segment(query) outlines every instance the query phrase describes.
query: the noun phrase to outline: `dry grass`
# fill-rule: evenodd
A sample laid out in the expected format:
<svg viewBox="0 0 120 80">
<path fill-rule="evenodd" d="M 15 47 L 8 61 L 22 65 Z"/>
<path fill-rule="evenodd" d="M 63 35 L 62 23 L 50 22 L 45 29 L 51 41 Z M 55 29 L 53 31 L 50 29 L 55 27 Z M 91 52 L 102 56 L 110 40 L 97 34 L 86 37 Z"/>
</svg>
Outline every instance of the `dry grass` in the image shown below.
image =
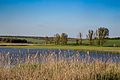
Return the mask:
<svg viewBox="0 0 120 80">
<path fill-rule="evenodd" d="M 88 57 L 85 59 L 79 59 L 75 54 L 75 56 L 70 58 L 69 60 L 67 59 L 61 58 L 63 57 L 56 58 L 56 55 L 52 54 L 48 54 L 50 55 L 45 55 L 41 57 L 37 57 L 37 55 L 32 56 L 27 58 L 25 63 L 23 64 L 17 64 L 17 65 L 13 67 L 14 66 L 9 67 L 3 66 L 0 67 L 0 80 L 120 80 L 120 63 L 114 63 L 110 61 L 104 62 L 103 62 L 99 60 L 94 60 L 91 62 L 89 62 L 90 58 Z M 38 59 L 40 58 L 43 58 L 44 60 L 44 62 L 38 63 Z M 7 58 L 6 63 L 10 65 L 8 60 Z"/>
</svg>

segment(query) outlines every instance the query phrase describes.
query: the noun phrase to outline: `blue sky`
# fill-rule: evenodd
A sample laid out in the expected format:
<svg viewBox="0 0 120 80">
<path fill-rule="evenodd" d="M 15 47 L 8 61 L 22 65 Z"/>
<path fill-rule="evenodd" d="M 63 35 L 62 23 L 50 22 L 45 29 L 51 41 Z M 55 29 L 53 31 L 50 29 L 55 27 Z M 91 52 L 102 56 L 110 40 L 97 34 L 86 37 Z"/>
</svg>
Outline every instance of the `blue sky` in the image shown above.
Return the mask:
<svg viewBox="0 0 120 80">
<path fill-rule="evenodd" d="M 89 29 L 91 29 L 95 30 L 99 27 L 107 27 L 110 31 L 110 35 L 111 37 L 120 36 L 120 0 L 0 0 L 0 35 L 17 35 L 28 36 L 26 35 L 33 36 L 52 36 L 57 33 L 61 33 L 64 32 L 68 33 L 69 37 L 77 37 L 77 36 L 79 32 L 83 33 L 83 37 L 85 37 L 88 32 Z"/>
</svg>

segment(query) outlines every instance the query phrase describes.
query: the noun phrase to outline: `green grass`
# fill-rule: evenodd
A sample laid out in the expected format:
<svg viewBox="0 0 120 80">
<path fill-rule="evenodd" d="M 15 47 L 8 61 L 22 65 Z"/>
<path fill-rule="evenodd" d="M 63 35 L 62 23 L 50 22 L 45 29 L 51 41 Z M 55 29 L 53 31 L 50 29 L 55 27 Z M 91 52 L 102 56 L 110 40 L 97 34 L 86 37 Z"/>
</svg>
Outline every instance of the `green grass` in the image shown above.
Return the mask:
<svg viewBox="0 0 120 80">
<path fill-rule="evenodd" d="M 120 48 L 120 40 L 107 40 L 105 44 L 102 46 L 114 46 L 115 43 L 115 46 L 119 46 Z"/>
<path fill-rule="evenodd" d="M 106 40 L 106 41 L 103 46 L 108 47 L 113 47 L 115 44 L 115 46 L 119 46 L 120 48 L 120 40 Z M 83 42 L 82 40 L 83 45 L 89 45 L 89 40 L 84 39 Z M 73 45 L 77 44 L 76 43 L 75 40 L 73 41 L 68 41 L 68 44 Z M 93 45 L 95 46 L 99 46 L 95 43 L 97 43 L 95 39 Z"/>
</svg>

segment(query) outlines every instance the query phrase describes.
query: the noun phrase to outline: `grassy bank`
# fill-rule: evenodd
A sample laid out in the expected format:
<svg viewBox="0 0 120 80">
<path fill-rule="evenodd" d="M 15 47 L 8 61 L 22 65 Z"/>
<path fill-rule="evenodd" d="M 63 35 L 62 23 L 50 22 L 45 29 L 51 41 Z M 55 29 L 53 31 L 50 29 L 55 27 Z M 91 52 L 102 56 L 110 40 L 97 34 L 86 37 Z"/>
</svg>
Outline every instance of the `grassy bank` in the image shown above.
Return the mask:
<svg viewBox="0 0 120 80">
<path fill-rule="evenodd" d="M 72 46 L 68 45 L 68 46 L 54 45 L 35 45 L 21 46 L 23 45 L 19 46 L 15 45 L 14 46 L 8 45 L 10 46 L 0 46 L 1 48 L 5 47 L 3 48 L 40 48 L 53 49 L 66 49 L 79 50 L 88 50 L 101 51 L 106 51 L 115 52 L 119 52 L 120 54 L 120 47 L 105 47 L 91 46 Z"/>
</svg>

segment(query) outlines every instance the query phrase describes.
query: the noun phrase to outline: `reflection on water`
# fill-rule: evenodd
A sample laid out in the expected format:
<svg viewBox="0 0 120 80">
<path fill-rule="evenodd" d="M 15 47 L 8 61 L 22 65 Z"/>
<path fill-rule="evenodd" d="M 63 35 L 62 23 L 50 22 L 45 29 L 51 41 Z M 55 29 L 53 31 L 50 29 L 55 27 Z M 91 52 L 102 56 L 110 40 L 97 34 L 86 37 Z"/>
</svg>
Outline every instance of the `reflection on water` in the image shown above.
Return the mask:
<svg viewBox="0 0 120 80">
<path fill-rule="evenodd" d="M 104 62 L 109 61 L 116 62 L 120 62 L 120 54 L 118 53 L 107 52 L 93 51 L 84 51 L 68 50 L 52 49 L 24 49 L 8 48 L 0 48 L 0 65 L 7 65 L 5 64 L 14 65 L 20 63 L 24 63 L 28 61 L 35 62 L 39 62 L 37 63 L 48 61 L 49 57 L 51 57 L 55 60 L 57 61 L 58 60 L 64 59 L 68 60 L 68 61 L 72 59 L 73 60 L 77 59 L 78 60 L 83 60 L 83 59 L 87 61 L 88 62 L 90 62 L 96 60 L 100 60 Z"/>
</svg>

